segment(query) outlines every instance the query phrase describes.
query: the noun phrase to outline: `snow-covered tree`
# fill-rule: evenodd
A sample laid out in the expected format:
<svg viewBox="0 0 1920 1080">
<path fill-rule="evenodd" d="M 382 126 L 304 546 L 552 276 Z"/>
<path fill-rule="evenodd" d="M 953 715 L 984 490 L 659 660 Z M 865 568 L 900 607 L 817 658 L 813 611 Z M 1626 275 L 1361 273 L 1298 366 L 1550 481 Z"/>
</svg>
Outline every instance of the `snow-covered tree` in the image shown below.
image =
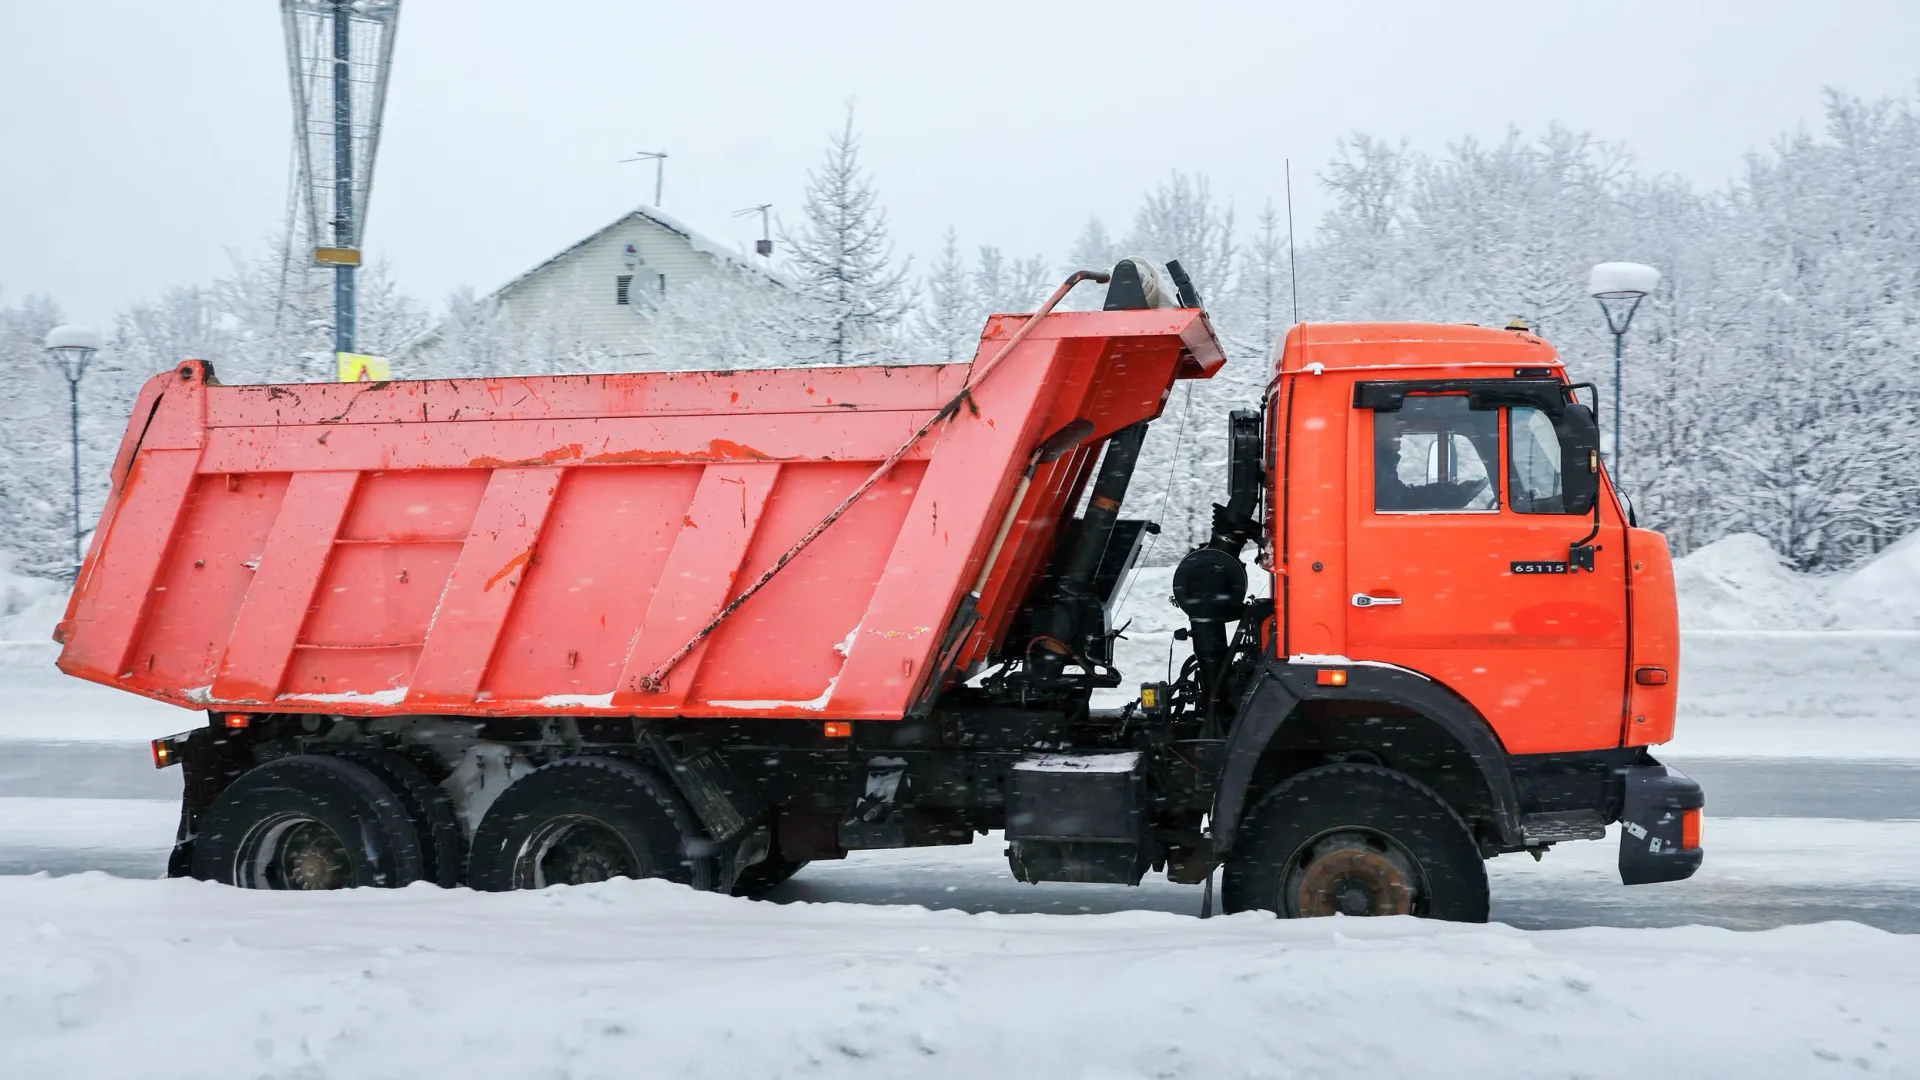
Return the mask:
<svg viewBox="0 0 1920 1080">
<path fill-rule="evenodd" d="M 1253 359 L 1271 360 L 1292 319 L 1291 314 L 1292 276 L 1287 247 L 1289 238 L 1282 229 L 1283 221 L 1270 201 L 1258 220 L 1258 231 L 1246 247 L 1236 299 L 1236 330 L 1245 338 L 1240 351 Z"/>
<path fill-rule="evenodd" d="M 970 359 L 981 331 L 976 316 L 981 306 L 974 285 L 974 281 L 960 255 L 956 231 L 950 225 L 944 234 L 941 252 L 922 281 L 922 299 L 912 318 L 911 334 L 920 353 L 931 362 L 949 363 Z"/>
<path fill-rule="evenodd" d="M 15 306 L 0 295 L 0 361 L 12 375 L 10 391 L 0 403 L 0 539 L 13 554 L 12 569 L 39 577 L 62 577 L 70 570 L 71 512 L 70 508 L 68 388 L 65 382 L 48 361 L 42 348 L 47 331 L 64 321 L 59 307 L 47 298 L 28 296 Z"/>
<path fill-rule="evenodd" d="M 644 314 L 650 324 L 650 339 L 660 367 L 667 369 L 751 369 L 795 364 L 795 342 L 818 330 L 817 311 L 785 281 L 750 268 L 723 263 L 712 272 L 685 281 Z"/>
<path fill-rule="evenodd" d="M 1182 385 L 1168 405 L 1167 415 L 1148 432 L 1128 495 L 1129 514 L 1155 519 L 1164 530 L 1148 555 L 1153 563 L 1177 561 L 1192 545 L 1205 539 L 1210 528 L 1212 503 L 1226 499 L 1223 486 L 1227 415 L 1232 409 L 1257 407 L 1269 373 L 1266 358 L 1253 355 L 1241 330 L 1239 287 L 1240 258 L 1233 211 L 1214 202 L 1207 179 L 1175 172 L 1144 195 L 1123 249 L 1128 255 L 1144 257 L 1159 267 L 1176 258 L 1188 273 L 1231 356 L 1228 365 L 1210 380 Z"/>
<path fill-rule="evenodd" d="M 982 246 L 978 252 L 978 259 L 973 278 L 981 316 L 999 313 L 1021 313 L 1035 311 L 1051 291 L 1045 260 L 1037 256 L 1025 259 L 1010 259 L 996 246 Z"/>
<path fill-rule="evenodd" d="M 912 304 L 907 282 L 909 265 L 894 265 L 885 214 L 872 181 L 861 167 L 851 108 L 843 128 L 832 135 L 822 164 L 808 174 L 803 203 L 804 217 L 796 229 L 781 228 L 782 242 L 790 253 L 787 268 L 802 313 L 790 345 L 791 361 L 838 364 L 876 363 L 899 359 L 902 324 Z"/>
</svg>

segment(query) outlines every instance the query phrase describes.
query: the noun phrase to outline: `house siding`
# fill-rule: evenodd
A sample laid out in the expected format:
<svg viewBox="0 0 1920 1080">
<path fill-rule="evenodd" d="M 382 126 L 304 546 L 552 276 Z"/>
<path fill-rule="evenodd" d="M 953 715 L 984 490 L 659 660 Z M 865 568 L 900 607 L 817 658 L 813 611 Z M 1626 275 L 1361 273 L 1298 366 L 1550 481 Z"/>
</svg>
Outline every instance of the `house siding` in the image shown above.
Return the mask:
<svg viewBox="0 0 1920 1080">
<path fill-rule="evenodd" d="M 541 319 L 567 327 L 571 334 L 619 359 L 633 361 L 636 367 L 651 366 L 661 360 L 648 348 L 646 305 L 659 296 L 662 278 L 668 291 L 716 271 L 715 257 L 695 249 L 686 237 L 636 214 L 506 287 L 498 294 L 503 318 L 521 330 Z M 620 305 L 616 297 L 618 277 L 631 273 L 630 304 Z M 634 244 L 638 257 L 630 269 L 627 245 Z"/>
</svg>

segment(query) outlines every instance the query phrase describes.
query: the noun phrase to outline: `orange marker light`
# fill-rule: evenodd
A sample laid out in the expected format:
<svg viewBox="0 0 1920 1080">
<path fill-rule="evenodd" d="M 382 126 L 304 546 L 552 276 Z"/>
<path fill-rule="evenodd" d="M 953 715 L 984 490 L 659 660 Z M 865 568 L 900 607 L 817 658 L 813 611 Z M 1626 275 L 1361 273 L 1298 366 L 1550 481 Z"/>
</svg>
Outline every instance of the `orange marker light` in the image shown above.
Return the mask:
<svg viewBox="0 0 1920 1080">
<path fill-rule="evenodd" d="M 229 728 L 236 729 L 245 728 L 250 725 L 250 715 L 243 713 L 229 713 L 224 716 L 224 725 Z"/>
<path fill-rule="evenodd" d="M 851 737 L 851 722 L 843 722 L 829 721 L 824 723 L 823 733 L 826 738 L 838 738 Z"/>
<path fill-rule="evenodd" d="M 1669 672 L 1665 668 L 1655 667 L 1640 667 L 1635 670 L 1635 683 L 1644 686 L 1663 686 L 1668 684 L 1670 680 Z"/>
<path fill-rule="evenodd" d="M 170 747 L 165 739 L 155 739 L 150 742 L 153 764 L 156 769 L 162 769 L 174 764 Z"/>
<path fill-rule="evenodd" d="M 1318 669 L 1316 673 L 1316 684 L 1323 686 L 1346 686 L 1348 680 L 1346 671 L 1342 669 Z"/>
<path fill-rule="evenodd" d="M 1685 810 L 1682 815 L 1681 846 L 1685 851 L 1700 848 L 1704 813 L 1702 809 Z"/>
</svg>

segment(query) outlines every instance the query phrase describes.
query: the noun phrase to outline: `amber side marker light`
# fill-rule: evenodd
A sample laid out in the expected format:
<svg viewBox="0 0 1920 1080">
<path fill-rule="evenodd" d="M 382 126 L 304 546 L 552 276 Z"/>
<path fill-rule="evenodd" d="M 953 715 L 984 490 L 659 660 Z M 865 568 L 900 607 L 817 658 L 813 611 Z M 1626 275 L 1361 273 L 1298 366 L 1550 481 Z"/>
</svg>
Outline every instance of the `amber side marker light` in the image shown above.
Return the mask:
<svg viewBox="0 0 1920 1080">
<path fill-rule="evenodd" d="M 171 747 L 166 739 L 153 739 L 150 744 L 153 763 L 156 769 L 163 769 L 175 764 Z"/>
<path fill-rule="evenodd" d="M 1316 684 L 1323 686 L 1347 686 L 1348 674 L 1344 669 L 1318 669 L 1316 673 Z"/>
<path fill-rule="evenodd" d="M 1697 808 L 1683 811 L 1681 827 L 1681 848 L 1685 850 L 1698 849 L 1701 845 L 1704 810 Z"/>
<path fill-rule="evenodd" d="M 1634 677 L 1637 684 L 1644 686 L 1663 686 L 1668 684 L 1670 680 L 1669 672 L 1665 668 L 1653 667 L 1643 667 L 1636 669 Z"/>
<path fill-rule="evenodd" d="M 824 736 L 830 738 L 840 738 L 851 737 L 851 722 L 836 722 L 830 721 L 824 723 L 823 730 Z"/>
</svg>

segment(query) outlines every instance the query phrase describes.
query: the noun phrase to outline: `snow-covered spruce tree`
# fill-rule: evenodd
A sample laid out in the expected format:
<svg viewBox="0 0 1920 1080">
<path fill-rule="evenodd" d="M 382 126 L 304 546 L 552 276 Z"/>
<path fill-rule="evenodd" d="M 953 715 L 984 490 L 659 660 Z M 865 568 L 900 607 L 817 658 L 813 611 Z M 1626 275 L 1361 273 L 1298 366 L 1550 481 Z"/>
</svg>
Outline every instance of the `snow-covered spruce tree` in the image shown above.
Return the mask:
<svg viewBox="0 0 1920 1080">
<path fill-rule="evenodd" d="M 920 355 L 930 362 L 949 363 L 966 361 L 972 356 L 982 328 L 975 318 L 980 307 L 973 279 L 960 255 L 956 232 L 950 225 L 944 235 L 940 254 L 922 280 L 921 300 L 911 320 L 910 334 Z"/>
<path fill-rule="evenodd" d="M 1288 259 L 1288 237 L 1282 229 L 1282 219 L 1270 201 L 1258 220 L 1258 230 L 1248 245 L 1242 263 L 1236 307 L 1236 329 L 1244 338 L 1240 351 L 1251 359 L 1271 361 L 1291 321 L 1291 297 L 1292 277 Z"/>
<path fill-rule="evenodd" d="M 1009 259 L 997 246 L 981 246 L 978 252 L 978 260 L 973 276 L 975 293 L 980 306 L 979 321 L 984 322 L 984 316 L 1000 313 L 1022 313 L 1035 311 L 1051 291 L 1045 260 L 1037 256 L 1025 259 Z"/>
<path fill-rule="evenodd" d="M 880 363 L 900 359 L 902 323 L 911 306 L 907 265 L 894 266 L 884 210 L 880 209 L 874 185 L 861 167 L 851 108 L 842 129 L 831 136 L 822 165 L 808 173 L 803 202 L 804 217 L 796 230 L 781 226 L 782 242 L 791 254 L 786 266 L 801 311 L 789 343 L 791 361 L 803 363 L 846 364 Z"/>
</svg>

